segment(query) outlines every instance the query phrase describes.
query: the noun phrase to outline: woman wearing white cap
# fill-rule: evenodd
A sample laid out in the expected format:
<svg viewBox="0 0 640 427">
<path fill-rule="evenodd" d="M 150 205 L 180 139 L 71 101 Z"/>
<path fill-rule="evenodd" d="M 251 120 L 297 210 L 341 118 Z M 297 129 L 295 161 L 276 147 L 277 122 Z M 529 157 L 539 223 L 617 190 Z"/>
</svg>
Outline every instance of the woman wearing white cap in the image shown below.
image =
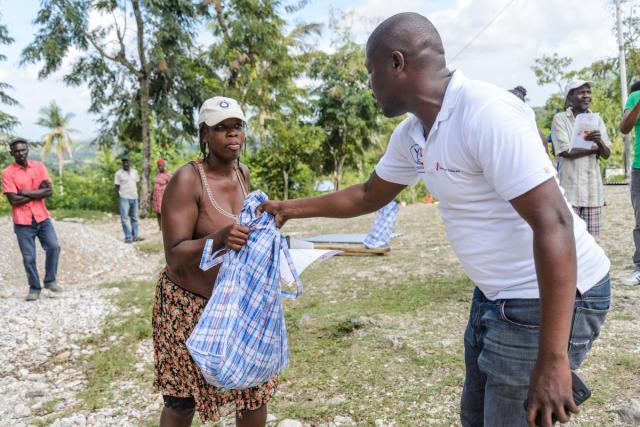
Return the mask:
<svg viewBox="0 0 640 427">
<path fill-rule="evenodd" d="M 205 101 L 200 110 L 198 121 L 200 144 L 203 160 L 190 162 L 178 170 L 165 190 L 162 206 L 162 228 L 167 268 L 160 274 L 153 311 L 153 339 L 155 359 L 155 386 L 163 393 L 164 406 L 160 420 L 160 427 L 179 426 L 190 426 L 196 409 L 203 421 L 218 419 L 234 408 L 238 426 L 265 426 L 267 411 L 266 404 L 276 390 L 278 379 L 274 378 L 262 385 L 248 390 L 221 390 L 207 383 L 186 348 L 186 341 L 197 322 L 212 292 L 219 268 L 214 268 L 204 272 L 199 269 L 198 264 L 207 239 L 214 239 L 214 250 L 224 247 L 239 250 L 247 241 L 249 230 L 238 223 L 238 216 L 249 187 L 249 173 L 247 168 L 238 162 L 245 140 L 245 117 L 238 103 L 231 98 L 215 97 Z"/>
</svg>

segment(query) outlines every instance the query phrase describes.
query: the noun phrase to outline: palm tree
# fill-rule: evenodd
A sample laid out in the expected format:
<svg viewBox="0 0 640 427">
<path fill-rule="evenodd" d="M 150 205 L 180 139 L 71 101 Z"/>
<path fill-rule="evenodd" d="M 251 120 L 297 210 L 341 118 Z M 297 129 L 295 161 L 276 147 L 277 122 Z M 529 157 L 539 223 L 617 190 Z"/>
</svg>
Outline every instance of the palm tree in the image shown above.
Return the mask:
<svg viewBox="0 0 640 427">
<path fill-rule="evenodd" d="M 44 161 L 55 146 L 55 150 L 58 161 L 58 170 L 60 178 L 62 178 L 65 156 L 66 153 L 72 158 L 72 141 L 69 133 L 76 132 L 76 130 L 67 127 L 74 114 L 70 113 L 64 114 L 55 101 L 51 101 L 50 105 L 41 109 L 40 114 L 41 116 L 36 123 L 51 130 L 42 136 L 43 144 L 41 150 L 41 158 Z M 60 192 L 63 196 L 64 190 L 62 180 L 60 179 Z"/>
</svg>

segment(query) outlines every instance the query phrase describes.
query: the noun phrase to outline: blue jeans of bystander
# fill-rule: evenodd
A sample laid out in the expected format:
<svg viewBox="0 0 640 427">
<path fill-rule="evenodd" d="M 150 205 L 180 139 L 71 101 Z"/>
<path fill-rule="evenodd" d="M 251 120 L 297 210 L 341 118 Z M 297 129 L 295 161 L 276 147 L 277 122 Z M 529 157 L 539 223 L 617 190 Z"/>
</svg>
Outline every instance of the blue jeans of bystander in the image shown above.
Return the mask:
<svg viewBox="0 0 640 427">
<path fill-rule="evenodd" d="M 30 289 L 35 290 L 40 290 L 41 286 L 36 263 L 36 252 L 35 239 L 37 237 L 46 253 L 45 264 L 45 273 L 44 284 L 47 286 L 54 284 L 56 280 L 60 248 L 54 226 L 49 218 L 37 224 L 33 218 L 31 225 L 22 225 L 14 224 L 14 229 L 22 256 L 24 266 L 27 276 Z"/>
<path fill-rule="evenodd" d="M 538 356 L 540 299 L 516 299 L 488 300 L 476 287 L 473 297 L 468 325 L 464 336 L 466 375 L 461 401 L 461 421 L 463 426 L 518 427 L 527 425 L 523 402 L 527 398 L 530 376 Z M 577 292 L 568 350 L 571 369 L 578 369 L 598 335 L 610 306 L 610 280 L 608 275 L 583 295 Z"/>
<path fill-rule="evenodd" d="M 119 200 L 119 212 L 122 226 L 125 238 L 125 241 L 130 241 L 138 239 L 138 199 L 127 199 L 121 197 Z M 131 224 L 131 228 L 129 225 L 129 220 Z"/>
</svg>

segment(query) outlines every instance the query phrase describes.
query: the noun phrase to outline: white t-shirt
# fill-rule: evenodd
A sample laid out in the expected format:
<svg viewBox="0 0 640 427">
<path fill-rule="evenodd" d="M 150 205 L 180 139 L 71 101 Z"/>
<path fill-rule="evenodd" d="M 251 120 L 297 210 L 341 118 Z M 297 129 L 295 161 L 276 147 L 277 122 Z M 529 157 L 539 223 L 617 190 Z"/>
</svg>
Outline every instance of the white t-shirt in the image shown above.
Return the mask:
<svg viewBox="0 0 640 427">
<path fill-rule="evenodd" d="M 138 195 L 136 183 L 139 181 L 139 177 L 137 171 L 131 167 L 128 172 L 121 169 L 116 172 L 114 182 L 115 185 L 119 185 L 119 195 L 121 198 L 132 199 L 138 199 Z"/>
<path fill-rule="evenodd" d="M 506 90 L 464 77 L 460 71 L 456 71 L 447 88 L 442 107 L 426 140 L 421 122 L 412 114 L 398 126 L 392 135 L 385 154 L 376 167 L 376 174 L 385 181 L 413 186 L 421 178 L 429 190 L 439 201 L 439 208 L 448 237 L 467 274 L 489 299 L 515 298 L 539 298 L 539 292 L 533 254 L 533 234 L 529 225 L 522 219 L 509 202 L 544 182 L 555 177 L 555 170 L 541 144 L 536 124 L 530 108 Z M 567 204 L 573 216 L 577 255 L 577 286 L 584 293 L 606 275 L 611 265 L 604 252 L 586 230 L 586 225 Z"/>
</svg>

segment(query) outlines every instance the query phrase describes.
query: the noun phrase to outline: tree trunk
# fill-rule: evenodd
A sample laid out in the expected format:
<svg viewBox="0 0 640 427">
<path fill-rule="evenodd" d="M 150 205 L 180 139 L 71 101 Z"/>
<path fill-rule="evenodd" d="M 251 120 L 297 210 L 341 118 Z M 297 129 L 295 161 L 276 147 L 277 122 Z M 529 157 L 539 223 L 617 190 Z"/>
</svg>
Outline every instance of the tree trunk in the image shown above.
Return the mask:
<svg viewBox="0 0 640 427">
<path fill-rule="evenodd" d="M 138 78 L 140 86 L 140 97 L 139 95 L 142 135 L 142 179 L 140 199 L 140 215 L 144 218 L 148 215 L 150 204 L 149 196 L 150 176 L 150 158 L 151 152 L 150 129 L 149 104 L 149 95 L 150 91 L 149 84 L 149 76 L 145 54 L 144 33 L 144 23 L 142 19 L 139 0 L 131 0 L 132 7 L 135 17 L 137 29 L 137 46 L 140 63 L 140 68 Z"/>
<path fill-rule="evenodd" d="M 340 184 L 343 172 L 343 167 L 346 157 L 344 154 L 338 155 L 337 152 L 334 156 L 334 179 L 335 191 L 340 191 Z"/>
<path fill-rule="evenodd" d="M 58 166 L 59 170 L 59 182 L 60 196 L 63 197 L 64 197 L 63 175 L 63 163 L 59 162 Z"/>
<path fill-rule="evenodd" d="M 284 186 L 283 193 L 283 200 L 288 200 L 289 186 L 289 175 L 286 169 L 283 169 Z"/>
</svg>

